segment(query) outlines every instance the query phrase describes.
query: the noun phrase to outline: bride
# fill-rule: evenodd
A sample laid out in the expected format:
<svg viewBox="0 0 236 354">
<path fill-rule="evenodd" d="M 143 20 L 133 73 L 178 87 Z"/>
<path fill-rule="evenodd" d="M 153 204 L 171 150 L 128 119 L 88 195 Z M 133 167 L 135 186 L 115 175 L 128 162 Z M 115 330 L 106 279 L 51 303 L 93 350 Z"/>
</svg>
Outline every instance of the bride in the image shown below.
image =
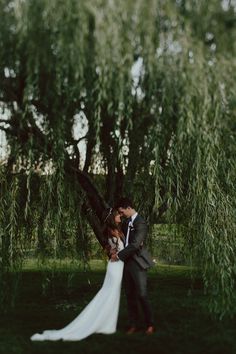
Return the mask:
<svg viewBox="0 0 236 354">
<path fill-rule="evenodd" d="M 83 339 L 94 333 L 110 334 L 116 332 L 120 299 L 121 285 L 124 265 L 123 261 L 112 262 L 109 259 L 104 281 L 102 287 L 91 301 L 77 317 L 73 321 L 63 328 L 58 330 L 44 330 L 41 334 L 37 333 L 31 336 L 31 341 L 40 341 L 49 340 L 54 341 L 59 340 L 70 341 L 74 341 Z M 106 228 L 106 234 L 108 238 L 108 242 L 111 247 L 111 253 L 118 252 L 124 248 L 124 237 L 120 227 L 121 219 L 117 210 L 110 208 L 106 213 L 104 221 Z"/>
</svg>

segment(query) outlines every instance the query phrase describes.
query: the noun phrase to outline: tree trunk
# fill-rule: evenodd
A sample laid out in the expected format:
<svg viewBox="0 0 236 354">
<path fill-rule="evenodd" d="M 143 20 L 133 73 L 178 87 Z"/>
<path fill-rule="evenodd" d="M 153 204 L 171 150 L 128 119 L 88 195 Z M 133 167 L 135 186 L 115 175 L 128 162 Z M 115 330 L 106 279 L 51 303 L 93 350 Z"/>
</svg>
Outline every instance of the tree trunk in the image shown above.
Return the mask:
<svg viewBox="0 0 236 354">
<path fill-rule="evenodd" d="M 83 205 L 82 210 L 83 215 L 85 216 L 94 232 L 97 239 L 102 246 L 106 245 L 106 241 L 103 235 L 103 229 L 102 218 L 104 211 L 107 207 L 107 205 L 104 199 L 94 185 L 90 178 L 88 174 L 80 170 L 75 168 L 68 157 L 65 162 L 65 171 L 70 177 L 72 173 L 77 175 L 76 176 L 79 184 L 85 193 L 86 197 L 86 200 Z"/>
</svg>

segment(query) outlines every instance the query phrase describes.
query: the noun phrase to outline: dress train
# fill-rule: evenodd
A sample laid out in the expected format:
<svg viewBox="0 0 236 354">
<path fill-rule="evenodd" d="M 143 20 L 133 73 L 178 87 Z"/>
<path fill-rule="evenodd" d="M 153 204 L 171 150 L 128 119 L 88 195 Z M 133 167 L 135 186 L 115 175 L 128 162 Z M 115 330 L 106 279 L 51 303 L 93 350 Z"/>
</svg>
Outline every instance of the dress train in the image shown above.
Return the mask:
<svg viewBox="0 0 236 354">
<path fill-rule="evenodd" d="M 74 341 L 83 339 L 94 333 L 112 334 L 112 333 L 116 332 L 120 299 L 121 286 L 122 280 L 124 263 L 120 261 L 113 262 L 109 261 L 108 264 L 104 281 L 102 287 L 95 296 L 78 316 L 73 321 L 63 328 L 58 330 L 46 330 L 41 333 L 37 333 L 31 336 L 31 341 L 42 341 L 47 340 L 54 341 L 58 340 L 69 341 Z M 120 249 L 122 248 L 123 244 L 120 244 Z"/>
</svg>

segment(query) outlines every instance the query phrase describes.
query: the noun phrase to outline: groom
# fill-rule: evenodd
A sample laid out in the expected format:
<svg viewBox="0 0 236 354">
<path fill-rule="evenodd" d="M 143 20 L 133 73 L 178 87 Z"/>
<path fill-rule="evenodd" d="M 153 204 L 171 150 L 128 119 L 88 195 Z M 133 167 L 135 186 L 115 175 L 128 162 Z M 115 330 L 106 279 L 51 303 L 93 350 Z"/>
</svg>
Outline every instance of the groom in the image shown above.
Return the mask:
<svg viewBox="0 0 236 354">
<path fill-rule="evenodd" d="M 147 296 L 147 269 L 154 265 L 150 255 L 144 245 L 144 242 L 147 236 L 147 226 L 145 221 L 136 211 L 131 200 L 127 198 L 121 198 L 116 206 L 121 216 L 125 216 L 126 220 L 123 226 L 123 232 L 126 237 L 125 242 L 125 248 L 118 253 L 111 255 L 111 261 L 115 261 L 120 260 L 124 261 L 124 281 L 128 307 L 129 321 L 129 328 L 126 334 L 131 334 L 137 331 L 138 311 L 138 303 L 140 303 L 145 317 L 146 325 L 146 334 L 152 334 L 154 331 L 154 325 L 152 309 Z"/>
</svg>

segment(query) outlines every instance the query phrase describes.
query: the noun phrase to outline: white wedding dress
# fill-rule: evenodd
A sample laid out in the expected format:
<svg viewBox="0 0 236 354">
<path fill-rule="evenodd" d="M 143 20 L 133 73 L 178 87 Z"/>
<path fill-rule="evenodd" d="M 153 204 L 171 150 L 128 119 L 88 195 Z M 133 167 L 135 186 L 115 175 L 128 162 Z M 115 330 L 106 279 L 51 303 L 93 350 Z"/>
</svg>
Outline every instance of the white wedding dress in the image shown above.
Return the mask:
<svg viewBox="0 0 236 354">
<path fill-rule="evenodd" d="M 109 260 L 103 284 L 100 290 L 91 301 L 77 317 L 73 321 L 63 328 L 58 330 L 45 330 L 42 334 L 37 333 L 31 336 L 31 341 L 40 341 L 49 340 L 54 341 L 58 340 L 71 341 L 77 341 L 85 338 L 94 333 L 112 334 L 112 333 L 116 332 L 120 299 L 120 295 L 124 263 L 121 260 L 113 262 Z M 124 248 L 122 240 L 119 237 L 116 245 L 114 236 L 112 239 L 109 239 L 111 246 L 119 251 Z"/>
</svg>

